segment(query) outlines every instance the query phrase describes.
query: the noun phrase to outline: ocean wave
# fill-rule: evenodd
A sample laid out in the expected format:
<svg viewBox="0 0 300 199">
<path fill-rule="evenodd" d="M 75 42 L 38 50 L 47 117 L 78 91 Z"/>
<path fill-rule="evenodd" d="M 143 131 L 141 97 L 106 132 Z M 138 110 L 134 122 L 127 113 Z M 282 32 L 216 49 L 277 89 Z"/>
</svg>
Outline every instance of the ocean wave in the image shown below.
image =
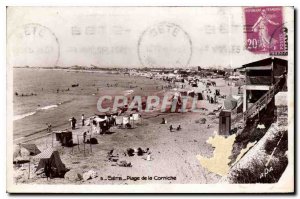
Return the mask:
<svg viewBox="0 0 300 199">
<path fill-rule="evenodd" d="M 14 116 L 13 120 L 15 120 L 13 121 L 19 120 L 32 115 L 36 114 L 36 111 L 32 111 L 34 112 L 31 112 L 19 115 Z"/>
<path fill-rule="evenodd" d="M 13 121 L 20 120 L 20 119 L 24 119 L 26 117 L 31 116 L 37 113 L 37 111 L 47 110 L 52 109 L 58 107 L 58 105 L 48 105 L 46 106 L 37 108 L 36 111 L 31 112 L 18 115 L 14 116 Z"/>
<path fill-rule="evenodd" d="M 58 105 L 47 105 L 49 106 L 45 106 L 37 109 L 38 110 L 46 110 L 58 107 Z"/>
<path fill-rule="evenodd" d="M 132 94 L 134 91 L 135 90 L 127 90 L 123 92 L 125 96 Z"/>
</svg>

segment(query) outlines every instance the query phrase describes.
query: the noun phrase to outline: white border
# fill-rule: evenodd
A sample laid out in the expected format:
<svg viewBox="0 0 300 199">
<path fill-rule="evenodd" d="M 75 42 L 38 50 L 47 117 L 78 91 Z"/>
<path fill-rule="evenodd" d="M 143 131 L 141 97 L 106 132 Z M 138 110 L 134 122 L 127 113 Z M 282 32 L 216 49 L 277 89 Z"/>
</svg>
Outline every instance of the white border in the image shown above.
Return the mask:
<svg viewBox="0 0 300 199">
<path fill-rule="evenodd" d="M 1 1 L 0 4 L 1 8 L 0 13 L 0 22 L 2 27 L 1 36 L 1 59 L 2 67 L 0 67 L 1 82 L 0 88 L 3 93 L 5 93 L 1 98 L 0 112 L 7 116 L 6 107 L 6 87 L 7 89 L 6 80 L 6 57 L 5 53 L 6 51 L 5 26 L 6 22 L 5 15 L 6 10 L 4 6 L 81 6 L 158 6 L 223 6 L 261 6 L 284 5 L 293 5 L 298 1 L 293 1 L 289 0 L 285 1 L 272 0 L 258 1 L 253 0 L 251 1 L 233 1 L 227 2 L 219 0 L 220 1 L 213 0 L 199 3 L 194 1 L 181 1 L 177 0 L 169 1 L 156 0 L 148 1 L 126 1 L 126 3 L 120 0 L 106 1 L 97 1 L 87 0 L 79 2 L 69 0 L 61 2 L 57 0 L 49 2 L 45 1 L 27 1 L 17 0 L 12 1 Z M 115 193 L 126 192 L 136 193 L 145 192 L 159 192 L 168 189 L 168 192 L 187 192 L 191 193 L 200 192 L 196 189 L 198 185 L 171 185 L 172 189 L 166 185 L 153 185 L 149 187 L 149 185 L 126 185 L 125 187 L 120 185 L 114 185 Z M 95 189 L 99 190 L 99 186 L 101 186 L 101 192 L 111 192 L 110 188 L 106 185 L 80 185 L 80 191 L 78 185 L 66 185 L 58 187 L 39 185 L 34 185 L 34 191 L 39 193 L 48 192 L 70 192 L 69 188 L 76 189 L 71 192 L 78 190 L 82 193 L 90 193 Z M 214 184 L 210 185 L 201 185 L 201 193 L 210 192 L 214 193 L 219 192 L 227 192 L 231 193 L 233 189 L 244 192 L 247 185 L 234 185 L 229 189 L 224 189 L 224 185 L 218 184 Z M 259 191 L 255 187 L 251 187 L 251 192 L 260 192 L 263 187 L 264 192 L 271 192 L 275 190 L 280 193 L 280 189 L 275 185 L 261 185 Z M 2 133 L 6 133 L 6 121 L 3 117 L 0 121 Z M 31 187 L 30 191 L 27 185 L 21 185 L 24 192 L 29 192 L 33 191 Z M 1 141 L 2 151 L 6 151 L 5 146 L 5 139 L 2 137 Z M 4 153 L 0 159 L 6 168 L 6 159 Z M 2 177 L 1 188 L 5 187 L 5 177 Z M 5 171 L 2 168 L 1 173 Z M 10 191 L 18 191 L 13 189 Z M 294 75 L 298 76 L 298 73 Z"/>
</svg>

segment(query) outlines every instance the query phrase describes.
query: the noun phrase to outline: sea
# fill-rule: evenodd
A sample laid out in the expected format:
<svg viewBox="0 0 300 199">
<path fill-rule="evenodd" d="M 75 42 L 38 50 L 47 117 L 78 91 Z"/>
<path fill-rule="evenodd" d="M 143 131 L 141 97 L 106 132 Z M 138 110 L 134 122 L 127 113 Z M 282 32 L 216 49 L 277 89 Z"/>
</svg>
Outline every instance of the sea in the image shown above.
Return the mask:
<svg viewBox="0 0 300 199">
<path fill-rule="evenodd" d="M 19 68 L 13 68 L 13 136 L 14 140 L 22 139 L 28 137 L 46 134 L 47 124 L 51 124 L 54 130 L 61 130 L 70 127 L 69 119 L 74 116 L 79 122 L 82 114 L 88 117 L 99 113 L 97 106 L 97 102 L 100 96 L 105 95 L 116 95 L 121 94 L 126 95 L 144 94 L 155 92 L 161 86 L 160 82 L 151 80 L 144 77 L 134 77 L 122 74 L 115 74 L 104 71 L 82 71 L 62 69 Z M 71 86 L 79 84 L 74 88 Z"/>
</svg>

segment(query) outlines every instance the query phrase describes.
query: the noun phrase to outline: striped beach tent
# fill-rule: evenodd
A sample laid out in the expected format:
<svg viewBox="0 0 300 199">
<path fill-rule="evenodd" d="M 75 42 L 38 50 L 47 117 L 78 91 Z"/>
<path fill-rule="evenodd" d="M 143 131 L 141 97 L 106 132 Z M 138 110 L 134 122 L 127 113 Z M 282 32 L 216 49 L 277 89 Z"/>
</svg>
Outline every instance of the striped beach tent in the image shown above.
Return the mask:
<svg viewBox="0 0 300 199">
<path fill-rule="evenodd" d="M 52 177 L 56 176 L 63 177 L 67 170 L 65 166 L 60 158 L 58 151 L 57 151 L 52 148 L 47 148 L 46 150 L 35 156 L 33 157 L 40 160 L 38 166 L 36 170 L 37 171 L 43 168 L 45 169 L 46 167 L 51 170 L 50 171 Z"/>
<path fill-rule="evenodd" d="M 35 156 L 34 157 L 34 158 L 39 159 L 49 159 L 53 153 L 54 151 L 54 149 L 52 148 L 47 148 L 47 149 Z"/>
</svg>

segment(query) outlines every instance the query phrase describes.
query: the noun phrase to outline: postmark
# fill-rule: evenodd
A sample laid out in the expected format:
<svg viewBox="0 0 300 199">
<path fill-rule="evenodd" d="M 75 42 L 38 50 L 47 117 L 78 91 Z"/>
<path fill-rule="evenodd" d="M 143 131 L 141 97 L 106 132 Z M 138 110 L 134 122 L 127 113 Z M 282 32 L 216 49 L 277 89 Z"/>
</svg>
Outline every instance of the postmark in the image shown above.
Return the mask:
<svg viewBox="0 0 300 199">
<path fill-rule="evenodd" d="M 180 67 L 184 67 L 189 65 L 192 55 L 192 42 L 190 37 L 186 31 L 176 24 L 167 22 L 161 22 L 146 29 L 141 35 L 138 42 L 138 55 L 140 63 L 144 66 L 149 67 L 163 67 L 167 66 Z"/>
<path fill-rule="evenodd" d="M 74 36 L 87 36 L 104 35 L 108 34 L 112 35 L 116 35 L 120 36 L 122 35 L 129 34 L 131 31 L 131 29 L 126 27 L 126 26 L 117 25 L 109 26 L 99 24 L 96 24 L 92 25 L 87 25 L 83 26 L 75 25 L 71 27 L 71 35 Z"/>
<path fill-rule="evenodd" d="M 244 31 L 246 35 L 246 49 L 251 52 L 258 54 L 262 54 L 266 53 L 272 55 L 286 55 L 288 50 L 287 47 L 287 32 L 283 27 L 283 12 L 282 7 L 250 7 L 248 8 L 244 8 L 244 12 L 245 22 Z"/>
<path fill-rule="evenodd" d="M 60 56 L 60 45 L 58 39 L 54 33 L 47 27 L 36 23 L 30 23 L 17 28 L 14 31 L 8 38 L 8 60 L 12 66 L 19 66 L 42 67 L 51 67 L 56 66 L 59 60 Z"/>
</svg>

